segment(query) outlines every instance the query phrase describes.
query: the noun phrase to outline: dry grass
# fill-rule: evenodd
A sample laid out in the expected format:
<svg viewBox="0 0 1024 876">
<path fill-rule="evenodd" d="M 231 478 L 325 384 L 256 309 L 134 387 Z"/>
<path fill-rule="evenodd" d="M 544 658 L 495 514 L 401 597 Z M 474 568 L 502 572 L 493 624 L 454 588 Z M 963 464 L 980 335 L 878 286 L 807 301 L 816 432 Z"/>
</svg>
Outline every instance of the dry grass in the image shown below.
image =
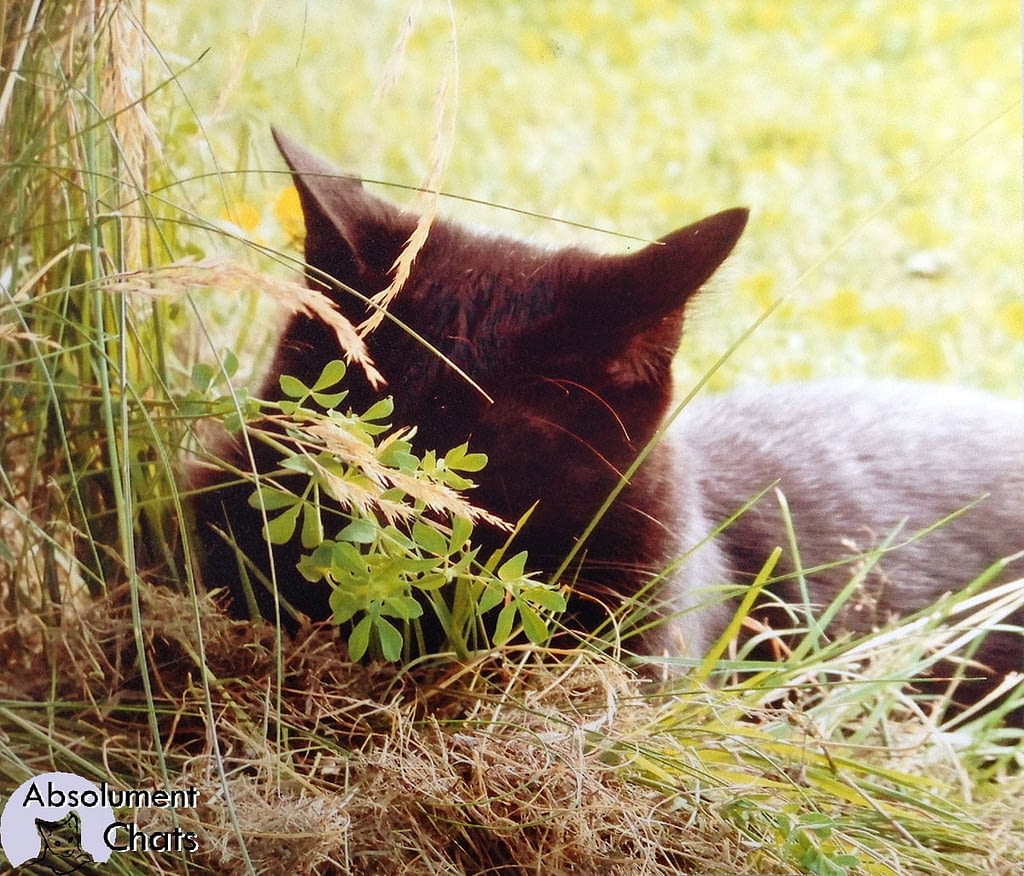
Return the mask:
<svg viewBox="0 0 1024 876">
<path fill-rule="evenodd" d="M 200 809 L 178 813 L 184 828 L 198 832 L 202 851 L 191 860 L 212 872 L 273 872 L 442 873 L 485 872 L 512 865 L 518 872 L 597 872 L 614 863 L 619 873 L 677 872 L 709 857 L 709 840 L 700 830 L 674 837 L 680 818 L 665 810 L 665 796 L 623 780 L 614 743 L 595 744 L 609 729 L 627 738 L 652 717 L 629 674 L 593 657 L 565 667 L 529 656 L 518 667 L 496 657 L 462 670 L 366 668 L 341 660 L 331 636 L 310 629 L 287 651 L 279 712 L 268 693 L 277 682 L 271 631 L 228 620 L 208 602 L 201 607 L 201 638 L 182 601 L 159 590 L 145 596 L 143 632 L 150 659 L 163 752 L 154 752 L 148 738 L 146 707 L 134 675 L 134 625 L 124 591 L 91 606 L 51 641 L 63 670 L 55 681 L 12 667 L 12 636 L 5 639 L 5 688 L 12 701 L 79 703 L 59 719 L 52 740 L 64 758 L 94 761 L 96 738 L 105 738 L 105 768 L 115 775 L 130 767 L 136 782 L 170 769 L 173 786 L 199 788 Z M 155 811 L 151 820 L 158 826 L 167 814 Z M 42 770 L 46 765 L 28 760 L 24 766 Z M 239 850 L 243 838 L 249 863 Z"/>
<path fill-rule="evenodd" d="M 142 297 L 180 299 L 200 288 L 214 290 L 220 296 L 237 296 L 257 290 L 267 297 L 285 318 L 298 314 L 318 319 L 331 328 L 346 359 L 361 369 L 375 388 L 382 388 L 385 382 L 375 367 L 363 341 L 356 329 L 341 313 L 328 296 L 297 281 L 277 278 L 238 262 L 231 262 L 224 259 L 213 258 L 195 262 L 180 263 L 111 276 L 105 285 L 106 291 Z"/>
<path fill-rule="evenodd" d="M 58 764 L 116 784 L 198 789 L 199 808 L 175 812 L 181 828 L 197 833 L 201 850 L 190 857 L 191 872 L 394 873 L 718 873 L 790 873 L 799 858 L 817 863 L 808 872 L 841 873 L 845 853 L 866 873 L 1015 873 L 1024 845 L 1013 795 L 1024 789 L 1023 778 L 1003 776 L 999 785 L 975 786 L 966 761 L 918 720 L 882 724 L 887 736 L 849 741 L 819 731 L 828 709 L 777 708 L 754 711 L 744 720 L 730 696 L 692 690 L 665 698 L 633 673 L 591 651 L 556 656 L 529 649 L 483 655 L 473 665 L 364 666 L 347 662 L 328 630 L 307 628 L 287 646 L 280 666 L 271 629 L 230 620 L 208 598 L 195 606 L 159 588 L 144 591 L 139 623 L 125 587 L 30 638 L 7 624 L 0 639 L 7 752 L 16 755 L 17 770 L 44 771 Z M 151 854 L 145 866 L 153 872 L 177 872 L 184 862 L 165 854 Z M 168 812 L 156 810 L 135 815 L 142 828 L 168 829 Z M 140 632 L 153 694 L 149 702 L 137 673 Z M 48 734 L 43 746 L 33 728 Z"/>
</svg>

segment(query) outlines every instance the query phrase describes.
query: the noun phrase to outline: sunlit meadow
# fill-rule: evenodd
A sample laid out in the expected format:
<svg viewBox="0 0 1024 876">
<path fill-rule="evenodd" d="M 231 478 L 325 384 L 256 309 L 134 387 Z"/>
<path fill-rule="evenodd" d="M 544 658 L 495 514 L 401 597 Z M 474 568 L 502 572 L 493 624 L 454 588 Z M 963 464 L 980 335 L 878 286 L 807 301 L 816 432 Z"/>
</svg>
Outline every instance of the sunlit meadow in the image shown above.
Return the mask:
<svg viewBox="0 0 1024 876">
<path fill-rule="evenodd" d="M 649 239 L 728 205 L 749 205 L 753 216 L 740 251 L 692 319 L 679 365 L 683 381 L 696 379 L 780 295 L 788 300 L 711 380 L 712 387 L 830 375 L 900 376 L 974 384 L 1017 395 L 1024 366 L 1024 306 L 1021 299 L 1022 258 L 1019 7 L 1011 0 L 983 4 L 790 2 L 777 4 L 647 3 L 633 9 L 616 3 L 448 4 L 404 1 L 373 4 L 268 3 L 247 18 L 238 10 L 176 7 L 178 64 L 204 57 L 180 77 L 191 103 L 172 145 L 184 156 L 209 153 L 225 169 L 281 168 L 267 131 L 275 123 L 351 172 L 399 186 L 437 185 L 445 192 L 493 205 L 482 207 L 446 198 L 440 210 L 478 224 L 557 243 L 569 239 L 612 251 L 630 246 L 618 234 Z M 248 175 L 206 185 L 200 203 L 234 220 L 246 233 L 280 246 L 295 225 L 285 177 Z M 384 190 L 392 198 L 416 205 L 408 190 Z"/>
</svg>

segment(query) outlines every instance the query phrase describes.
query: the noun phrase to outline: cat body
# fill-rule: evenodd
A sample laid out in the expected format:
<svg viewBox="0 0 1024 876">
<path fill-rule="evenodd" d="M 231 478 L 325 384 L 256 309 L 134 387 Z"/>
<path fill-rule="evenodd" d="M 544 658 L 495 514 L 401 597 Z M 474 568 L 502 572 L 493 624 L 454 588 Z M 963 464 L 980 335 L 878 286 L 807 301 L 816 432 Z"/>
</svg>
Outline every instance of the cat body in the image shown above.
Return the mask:
<svg viewBox="0 0 1024 876">
<path fill-rule="evenodd" d="M 843 628 L 865 632 L 932 604 L 941 594 L 958 592 L 996 561 L 1019 550 L 1024 540 L 1024 408 L 1013 401 L 962 388 L 906 382 L 824 381 L 799 385 L 748 388 L 691 404 L 666 438 L 672 447 L 689 449 L 705 515 L 714 522 L 729 519 L 745 497 L 764 496 L 720 533 L 715 541 L 734 580 L 750 579 L 776 545 L 786 548 L 773 574 L 790 577 L 773 586 L 784 602 L 799 606 L 804 600 L 795 571 L 805 570 L 815 608 L 824 609 L 840 594 L 863 563 L 864 579 L 842 618 Z M 984 661 L 1001 673 L 1024 668 L 1024 633 L 992 633 L 982 649 Z M 1019 559 L 996 580 L 1009 580 L 1024 573 Z M 800 564 L 795 564 L 785 532 L 793 531 Z M 882 554 L 866 559 L 867 553 L 881 548 Z"/>
<path fill-rule="evenodd" d="M 823 382 L 743 391 L 691 403 L 647 456 L 587 540 L 569 573 L 580 595 L 572 610 L 584 627 L 596 626 L 622 601 L 650 587 L 665 622 L 645 635 L 644 648 L 701 657 L 724 629 L 736 606 L 714 595 L 723 585 L 750 583 L 777 545 L 785 551 L 776 574 L 796 571 L 779 494 L 785 497 L 812 603 L 822 608 L 851 580 L 853 565 L 816 569 L 893 541 L 865 578 L 872 606 L 849 623 L 864 629 L 926 606 L 946 592 L 960 590 L 994 561 L 1024 549 L 1024 430 L 1018 405 L 980 393 L 902 383 Z M 670 366 L 681 340 L 686 306 L 733 248 L 747 222 L 745 209 L 718 213 L 626 255 L 599 255 L 579 249 L 546 249 L 526 242 L 480 234 L 437 219 L 383 323 L 366 339 L 369 351 L 394 396 L 394 425 L 417 427 L 417 446 L 443 451 L 466 441 L 490 458 L 471 499 L 509 522 L 536 506 L 515 544 L 528 550 L 533 566 L 551 572 L 560 564 L 624 473 L 655 435 L 674 401 Z M 306 222 L 306 257 L 314 287 L 334 278 L 329 293 L 345 316 L 357 324 L 369 315 L 366 299 L 389 286 L 391 269 L 418 219 L 374 195 L 289 139 L 274 133 L 296 182 Z M 237 555 L 208 524 L 231 533 L 244 553 L 267 566 L 258 513 L 245 503 L 251 487 L 225 487 L 198 495 L 196 515 L 206 544 L 207 580 L 219 585 L 237 578 Z M 330 330 L 314 318 L 295 316 L 283 333 L 262 397 L 278 399 L 277 375 L 291 374 L 311 385 L 327 362 L 342 355 Z M 311 585 L 295 572 L 296 547 L 276 547 L 277 582 L 285 598 L 315 619 L 328 616 L 326 585 Z M 999 672 L 1024 668 L 1024 637 L 1009 631 L 989 636 L 978 657 Z M 381 394 L 354 366 L 346 382 L 346 408 L 365 411 Z M 794 605 L 804 601 L 797 578 L 783 578 L 774 591 Z M 959 517 L 917 541 L 908 538 L 968 506 Z M 476 388 L 428 347 L 439 350 L 480 386 Z M 244 468 L 242 450 L 227 448 L 228 460 Z M 276 462 L 256 455 L 256 467 L 268 471 Z M 760 500 L 725 526 L 747 502 L 762 493 Z M 1000 580 L 1022 574 L 1019 561 Z"/>
</svg>

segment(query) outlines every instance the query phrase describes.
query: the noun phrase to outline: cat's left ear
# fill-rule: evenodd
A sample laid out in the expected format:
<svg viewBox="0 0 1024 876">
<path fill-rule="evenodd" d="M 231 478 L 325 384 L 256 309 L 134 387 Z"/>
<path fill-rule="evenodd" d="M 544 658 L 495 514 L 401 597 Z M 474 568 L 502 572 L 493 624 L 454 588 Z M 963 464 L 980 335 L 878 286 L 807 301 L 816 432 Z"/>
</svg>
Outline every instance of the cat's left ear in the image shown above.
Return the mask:
<svg viewBox="0 0 1024 876">
<path fill-rule="evenodd" d="M 606 356 L 605 371 L 619 387 L 668 382 L 672 359 L 680 342 L 686 304 L 731 253 L 746 224 L 749 211 L 741 207 L 716 214 L 676 231 L 634 253 L 618 256 L 596 256 L 583 267 L 568 295 L 562 299 L 561 312 L 545 326 L 544 348 L 568 365 L 577 360 L 593 363 L 595 350 L 603 350 Z"/>
<path fill-rule="evenodd" d="M 710 216 L 676 231 L 635 253 L 612 257 L 601 267 L 610 293 L 617 286 L 627 294 L 627 300 L 618 302 L 619 311 L 639 317 L 645 315 L 658 316 L 679 307 L 702 287 L 733 250 L 747 223 L 749 212 L 746 208 L 734 208 Z"/>
</svg>

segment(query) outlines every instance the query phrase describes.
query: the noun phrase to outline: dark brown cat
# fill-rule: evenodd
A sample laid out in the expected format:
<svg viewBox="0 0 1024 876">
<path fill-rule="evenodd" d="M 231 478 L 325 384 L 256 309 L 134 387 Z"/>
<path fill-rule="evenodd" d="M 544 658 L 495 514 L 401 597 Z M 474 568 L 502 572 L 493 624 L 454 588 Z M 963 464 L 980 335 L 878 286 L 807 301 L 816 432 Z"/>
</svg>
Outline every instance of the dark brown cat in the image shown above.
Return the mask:
<svg viewBox="0 0 1024 876">
<path fill-rule="evenodd" d="M 1024 549 L 1024 426 L 1019 405 L 980 393 L 910 384 L 825 382 L 739 392 L 691 404 L 646 459 L 585 545 L 583 569 L 572 572 L 585 599 L 574 606 L 581 623 L 594 626 L 614 607 L 669 569 L 656 592 L 666 622 L 644 636 L 643 648 L 700 657 L 722 632 L 736 605 L 721 598 L 722 585 L 749 583 L 775 547 L 789 548 L 786 526 L 773 483 L 786 498 L 813 607 L 823 608 L 852 579 L 854 564 L 828 566 L 893 540 L 900 546 L 882 555 L 866 576 L 856 610 L 845 611 L 844 626 L 868 629 L 962 588 L 995 561 Z M 436 221 L 390 314 L 367 344 L 394 397 L 394 424 L 418 426 L 417 446 L 443 451 L 464 441 L 490 458 L 472 500 L 511 522 L 538 503 L 516 545 L 526 548 L 535 567 L 553 571 L 660 425 L 672 401 L 671 363 L 680 342 L 686 306 L 734 247 L 747 221 L 747 211 L 737 208 L 701 220 L 627 256 L 598 255 L 575 248 L 553 250 Z M 417 218 L 378 198 L 292 141 L 274 134 L 298 187 L 306 223 L 306 259 L 317 277 L 337 280 L 331 296 L 354 323 L 368 316 L 364 299 L 387 287 L 394 262 L 415 228 Z M 236 554 L 206 527 L 210 521 L 233 533 L 243 551 L 267 568 L 258 514 L 244 501 L 252 488 L 225 488 L 198 498 L 197 513 L 206 542 L 207 580 L 216 586 L 237 580 Z M 331 333 L 317 320 L 296 316 L 284 330 L 262 398 L 280 398 L 276 376 L 291 373 L 309 384 L 340 351 Z M 328 615 L 326 585 L 309 585 L 294 569 L 298 551 L 276 548 L 278 581 L 285 597 L 314 619 Z M 977 656 L 996 676 L 1024 668 L 1024 634 L 1008 629 L 990 634 Z M 788 548 L 775 572 L 783 577 L 773 589 L 786 603 L 804 603 Z M 345 405 L 363 411 L 379 395 L 353 367 Z M 486 399 L 399 324 L 407 326 L 470 375 L 494 401 Z M 965 513 L 917 541 L 901 542 L 969 505 Z M 716 533 L 747 501 L 764 492 L 758 503 Z M 997 581 L 1021 575 L 1019 559 Z"/>
</svg>

